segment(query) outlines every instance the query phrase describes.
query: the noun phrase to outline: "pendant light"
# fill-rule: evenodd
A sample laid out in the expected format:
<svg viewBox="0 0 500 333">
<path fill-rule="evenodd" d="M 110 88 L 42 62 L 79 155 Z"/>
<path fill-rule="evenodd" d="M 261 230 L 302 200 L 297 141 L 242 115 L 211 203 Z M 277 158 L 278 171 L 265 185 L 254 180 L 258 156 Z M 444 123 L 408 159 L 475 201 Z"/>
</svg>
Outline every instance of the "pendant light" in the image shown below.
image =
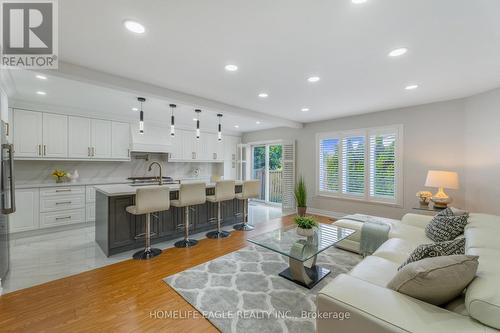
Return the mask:
<svg viewBox="0 0 500 333">
<path fill-rule="evenodd" d="M 137 99 L 140 103 L 140 115 L 139 128 L 139 132 L 140 134 L 144 134 L 144 119 L 143 104 L 146 100 L 146 99 L 142 97 L 138 97 Z"/>
<path fill-rule="evenodd" d="M 222 141 L 222 133 L 221 129 L 222 131 L 221 118 L 224 116 L 221 114 L 217 114 L 218 120 L 219 118 L 218 129 L 218 141 Z"/>
<path fill-rule="evenodd" d="M 171 109 L 171 119 L 170 134 L 173 138 L 175 135 L 175 126 L 174 109 L 176 108 L 176 104 L 169 104 L 169 106 Z"/>
<path fill-rule="evenodd" d="M 200 138 L 200 118 L 201 110 L 199 109 L 195 109 L 196 117 L 196 139 L 199 140 Z"/>
</svg>

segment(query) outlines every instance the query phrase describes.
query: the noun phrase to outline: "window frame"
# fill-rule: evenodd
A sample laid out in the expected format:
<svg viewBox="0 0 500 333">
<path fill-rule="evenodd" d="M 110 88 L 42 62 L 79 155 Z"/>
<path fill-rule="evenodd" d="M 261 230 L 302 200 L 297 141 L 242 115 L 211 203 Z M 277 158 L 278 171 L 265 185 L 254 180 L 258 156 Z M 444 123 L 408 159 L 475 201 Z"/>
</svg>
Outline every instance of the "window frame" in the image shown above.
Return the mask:
<svg viewBox="0 0 500 333">
<path fill-rule="evenodd" d="M 315 173 L 316 181 L 316 196 L 370 203 L 380 204 L 399 207 L 403 206 L 404 195 L 403 182 L 403 124 L 397 124 L 380 127 L 374 127 L 358 129 L 317 133 L 315 142 L 316 158 L 315 165 L 316 169 Z M 371 166 L 370 161 L 371 135 L 378 135 L 389 134 L 395 133 L 395 197 L 394 199 L 375 196 L 370 196 L 370 189 L 371 183 L 370 170 Z M 343 138 L 352 136 L 363 136 L 365 144 L 364 167 L 364 195 L 355 195 L 342 192 L 344 166 L 342 162 L 342 157 L 344 153 L 342 146 Z M 339 143 L 339 191 L 322 191 L 320 188 L 320 142 L 325 139 L 338 139 Z"/>
</svg>

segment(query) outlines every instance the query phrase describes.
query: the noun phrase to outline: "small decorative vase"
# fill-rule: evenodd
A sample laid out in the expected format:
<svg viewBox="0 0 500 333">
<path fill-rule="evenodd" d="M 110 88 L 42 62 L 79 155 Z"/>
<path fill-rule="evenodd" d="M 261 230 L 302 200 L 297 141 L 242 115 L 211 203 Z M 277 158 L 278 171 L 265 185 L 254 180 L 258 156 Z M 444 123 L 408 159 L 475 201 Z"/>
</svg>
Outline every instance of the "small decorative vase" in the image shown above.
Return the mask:
<svg viewBox="0 0 500 333">
<path fill-rule="evenodd" d="M 297 213 L 300 217 L 304 217 L 306 215 L 307 207 L 297 207 Z"/>
<path fill-rule="evenodd" d="M 57 177 L 56 179 L 56 183 L 63 183 L 64 182 L 63 177 Z"/>
<path fill-rule="evenodd" d="M 419 201 L 421 207 L 428 207 L 430 200 L 429 202 L 429 198 L 420 198 Z"/>
<path fill-rule="evenodd" d="M 309 229 L 305 229 L 298 227 L 297 228 L 297 234 L 301 236 L 308 237 L 312 237 L 314 234 L 314 228 Z"/>
</svg>

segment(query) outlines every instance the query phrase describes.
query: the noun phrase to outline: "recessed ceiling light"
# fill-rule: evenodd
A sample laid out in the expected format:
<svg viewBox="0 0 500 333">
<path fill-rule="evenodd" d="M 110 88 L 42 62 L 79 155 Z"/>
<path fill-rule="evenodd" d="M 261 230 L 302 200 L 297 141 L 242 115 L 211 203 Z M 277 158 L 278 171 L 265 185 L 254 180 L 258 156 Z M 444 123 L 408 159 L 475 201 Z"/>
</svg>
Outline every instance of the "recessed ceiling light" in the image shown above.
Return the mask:
<svg viewBox="0 0 500 333">
<path fill-rule="evenodd" d="M 409 85 L 404 88 L 407 90 L 413 90 L 418 88 L 419 86 L 416 84 L 412 84 L 414 85 Z"/>
<path fill-rule="evenodd" d="M 37 91 L 36 93 L 39 95 L 46 95 L 46 92 L 42 91 Z"/>
<path fill-rule="evenodd" d="M 36 79 L 37 78 L 41 80 L 47 80 L 47 77 L 43 75 L 36 75 Z"/>
<path fill-rule="evenodd" d="M 234 128 L 239 128 L 239 125 L 234 125 Z"/>
<path fill-rule="evenodd" d="M 138 108 L 137 107 L 133 107 L 132 110 L 133 111 L 138 111 Z"/>
<path fill-rule="evenodd" d="M 258 96 L 260 98 L 267 98 L 269 95 L 267 93 L 261 92 L 263 93 L 259 93 Z"/>
<path fill-rule="evenodd" d="M 229 64 L 225 66 L 225 70 L 230 72 L 234 72 L 238 70 L 238 66 L 237 66 L 233 64 Z"/>
<path fill-rule="evenodd" d="M 301 111 L 303 112 L 307 112 L 311 109 L 307 108 L 302 108 Z"/>
<path fill-rule="evenodd" d="M 320 81 L 320 77 L 316 76 L 312 76 L 308 78 L 307 81 L 313 83 Z"/>
<path fill-rule="evenodd" d="M 145 27 L 141 24 L 135 21 L 130 20 L 126 20 L 125 22 L 124 20 L 124 25 L 128 30 L 137 34 L 143 34 L 145 31 Z"/>
<path fill-rule="evenodd" d="M 197 121 L 198 119 L 197 118 L 193 118 L 193 121 Z"/>
<path fill-rule="evenodd" d="M 258 125 L 262 123 L 260 121 L 256 121 L 257 126 Z"/>
<path fill-rule="evenodd" d="M 352 3 L 356 4 L 360 4 L 365 3 L 368 1 L 366 0 L 351 0 L 352 2 Z"/>
<path fill-rule="evenodd" d="M 399 48 L 392 50 L 388 55 L 391 57 L 396 57 L 401 56 L 407 53 L 408 51 L 408 49 L 406 48 Z"/>
</svg>

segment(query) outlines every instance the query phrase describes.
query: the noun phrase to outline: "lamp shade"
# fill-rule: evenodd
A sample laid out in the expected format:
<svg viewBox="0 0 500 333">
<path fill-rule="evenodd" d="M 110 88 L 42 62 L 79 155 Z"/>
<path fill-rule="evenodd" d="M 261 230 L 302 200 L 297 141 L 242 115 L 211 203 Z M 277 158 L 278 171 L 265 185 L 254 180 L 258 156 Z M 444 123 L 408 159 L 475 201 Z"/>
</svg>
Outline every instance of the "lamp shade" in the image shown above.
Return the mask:
<svg viewBox="0 0 500 333">
<path fill-rule="evenodd" d="M 441 188 L 454 189 L 458 189 L 459 187 L 458 174 L 455 172 L 443 171 L 429 170 L 426 179 L 425 186 L 430 187 Z"/>
</svg>

